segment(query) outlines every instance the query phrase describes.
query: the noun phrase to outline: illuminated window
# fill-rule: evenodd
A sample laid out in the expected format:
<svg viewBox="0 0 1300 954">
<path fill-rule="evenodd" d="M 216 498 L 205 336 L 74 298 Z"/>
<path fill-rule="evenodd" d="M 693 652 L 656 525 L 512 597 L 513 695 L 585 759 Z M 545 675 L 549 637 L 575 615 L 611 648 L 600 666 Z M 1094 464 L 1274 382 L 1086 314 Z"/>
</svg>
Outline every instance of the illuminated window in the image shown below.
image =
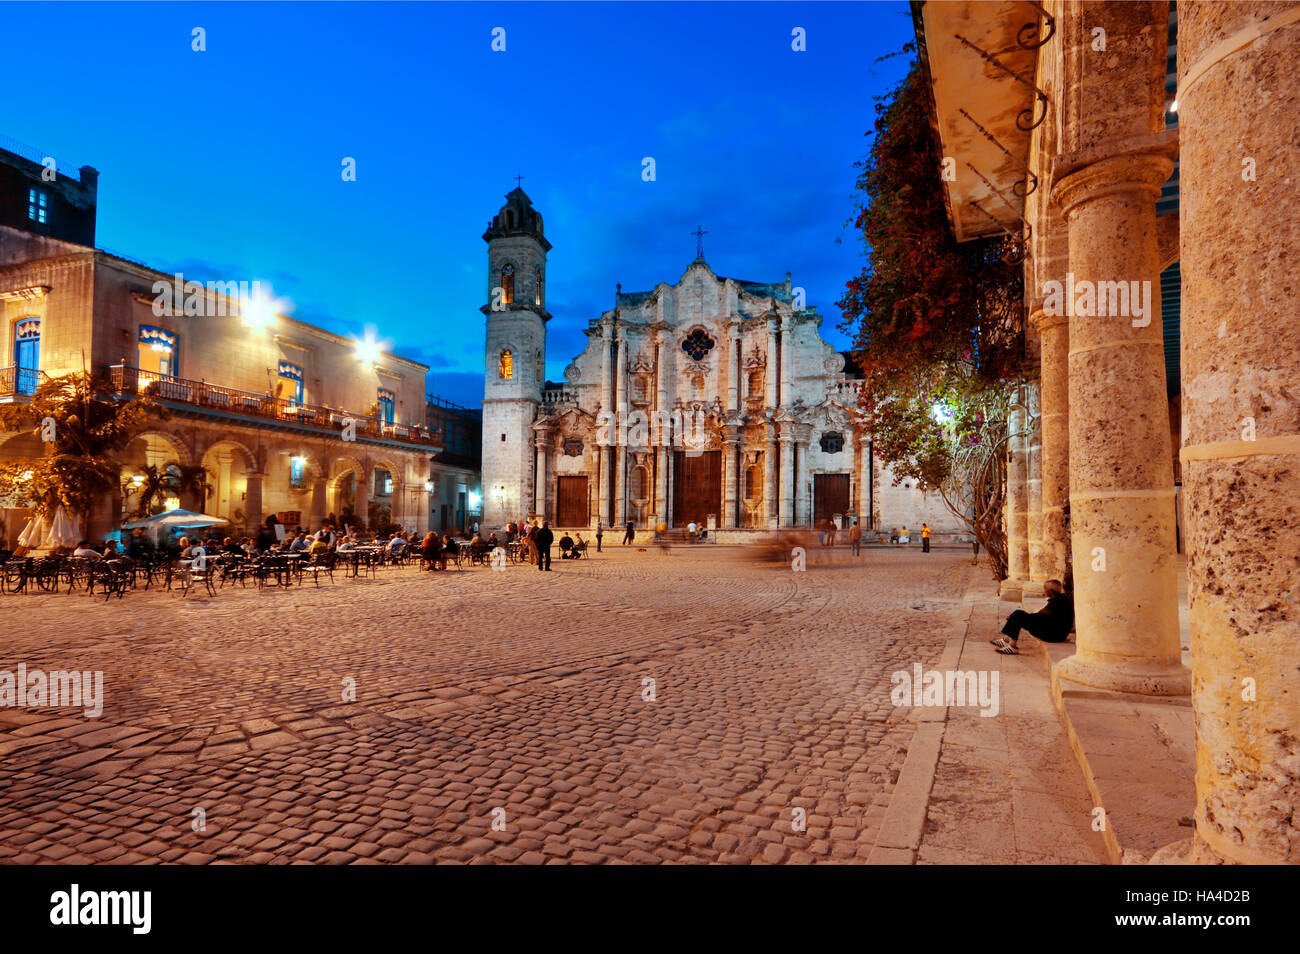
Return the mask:
<svg viewBox="0 0 1300 954">
<path fill-rule="evenodd" d="M 514 302 L 514 266 L 511 264 L 507 264 L 502 268 L 501 281 L 501 286 L 503 290 L 503 301 L 508 304 Z"/>
<path fill-rule="evenodd" d="M 29 220 L 43 224 L 48 222 L 48 195 L 42 191 L 34 189 L 29 189 L 29 199 L 28 214 Z"/>
<path fill-rule="evenodd" d="M 374 478 L 374 491 L 377 496 L 381 495 L 386 496 L 391 495 L 393 491 L 393 480 L 391 472 L 381 469 L 375 471 Z"/>
<path fill-rule="evenodd" d="M 395 392 L 381 387 L 378 391 L 378 398 L 377 400 L 381 419 L 383 423 L 390 424 L 394 423 L 395 417 L 396 396 Z"/>
<path fill-rule="evenodd" d="M 301 456 L 294 456 L 290 458 L 290 482 L 293 487 L 300 487 L 304 485 L 305 463 L 305 458 Z"/>
<path fill-rule="evenodd" d="M 165 376 L 174 376 L 178 375 L 179 339 L 177 333 L 163 328 L 145 325 L 140 325 L 138 333 L 138 354 L 137 365 L 142 370 Z"/>
<path fill-rule="evenodd" d="M 277 396 L 284 396 L 289 397 L 296 403 L 300 404 L 304 402 L 304 379 L 303 370 L 300 366 L 284 361 L 280 361 L 278 367 L 278 376 L 282 384 L 277 389 Z"/>
<path fill-rule="evenodd" d="M 544 279 L 541 267 L 535 270 L 534 304 L 538 306 L 542 305 L 543 299 L 543 289 Z"/>
<path fill-rule="evenodd" d="M 512 353 L 509 349 L 501 351 L 499 362 L 499 377 L 502 379 L 511 379 L 513 376 L 513 358 Z"/>
<path fill-rule="evenodd" d="M 26 395 L 34 394 L 37 386 L 40 344 L 40 318 L 33 317 L 19 320 L 14 327 L 14 361 L 16 369 L 16 393 Z"/>
</svg>

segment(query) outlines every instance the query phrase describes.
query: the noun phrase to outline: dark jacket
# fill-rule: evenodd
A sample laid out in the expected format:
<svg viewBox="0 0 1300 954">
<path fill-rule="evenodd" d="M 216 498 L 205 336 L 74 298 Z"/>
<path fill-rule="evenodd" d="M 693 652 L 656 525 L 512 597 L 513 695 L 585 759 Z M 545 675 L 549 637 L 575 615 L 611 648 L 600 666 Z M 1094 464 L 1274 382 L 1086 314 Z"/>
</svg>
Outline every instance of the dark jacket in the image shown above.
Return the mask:
<svg viewBox="0 0 1300 954">
<path fill-rule="evenodd" d="M 1048 603 L 1034 615 L 1045 617 L 1049 622 L 1050 633 L 1062 640 L 1068 635 L 1074 623 L 1074 612 L 1071 594 L 1053 594 L 1048 597 Z"/>
<path fill-rule="evenodd" d="M 534 541 L 538 547 L 544 549 L 552 546 L 554 539 L 554 534 L 550 528 L 543 527 L 536 530 L 533 537 Z"/>
</svg>

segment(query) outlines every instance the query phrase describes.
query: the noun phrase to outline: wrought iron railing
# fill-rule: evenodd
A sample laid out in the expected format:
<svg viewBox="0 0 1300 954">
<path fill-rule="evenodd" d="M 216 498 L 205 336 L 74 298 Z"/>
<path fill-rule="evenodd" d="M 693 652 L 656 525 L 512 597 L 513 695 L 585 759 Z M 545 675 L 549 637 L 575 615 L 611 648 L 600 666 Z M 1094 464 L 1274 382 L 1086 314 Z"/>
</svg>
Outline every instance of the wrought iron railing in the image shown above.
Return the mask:
<svg viewBox="0 0 1300 954">
<path fill-rule="evenodd" d="M 27 396 L 32 396 L 40 385 L 49 379 L 44 372 L 33 369 L 16 367 L 0 368 L 0 397 Z"/>
<path fill-rule="evenodd" d="M 428 446 L 440 444 L 440 435 L 426 425 L 388 424 L 378 418 L 328 406 L 302 403 L 283 398 L 176 377 L 122 365 L 109 367 L 111 390 L 118 394 L 146 394 L 160 401 L 180 403 L 217 412 L 345 432 L 350 422 L 357 439 L 367 438 Z"/>
</svg>

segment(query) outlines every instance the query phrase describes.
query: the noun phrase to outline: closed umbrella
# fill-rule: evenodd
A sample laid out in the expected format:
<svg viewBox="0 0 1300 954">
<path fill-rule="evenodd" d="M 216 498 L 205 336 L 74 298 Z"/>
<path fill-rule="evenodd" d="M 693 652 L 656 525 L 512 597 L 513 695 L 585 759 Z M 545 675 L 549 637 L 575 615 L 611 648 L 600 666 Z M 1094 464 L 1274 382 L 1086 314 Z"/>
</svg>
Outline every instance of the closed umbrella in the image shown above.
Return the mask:
<svg viewBox="0 0 1300 954">
<path fill-rule="evenodd" d="M 47 548 L 63 547 L 68 548 L 74 547 L 81 541 L 80 523 L 76 518 L 69 515 L 65 508 L 61 506 L 57 510 L 46 537 L 42 545 Z"/>
<path fill-rule="evenodd" d="M 47 523 L 45 515 L 37 514 L 31 519 L 20 534 L 18 541 L 20 548 L 33 548 L 39 546 L 46 533 Z"/>
</svg>

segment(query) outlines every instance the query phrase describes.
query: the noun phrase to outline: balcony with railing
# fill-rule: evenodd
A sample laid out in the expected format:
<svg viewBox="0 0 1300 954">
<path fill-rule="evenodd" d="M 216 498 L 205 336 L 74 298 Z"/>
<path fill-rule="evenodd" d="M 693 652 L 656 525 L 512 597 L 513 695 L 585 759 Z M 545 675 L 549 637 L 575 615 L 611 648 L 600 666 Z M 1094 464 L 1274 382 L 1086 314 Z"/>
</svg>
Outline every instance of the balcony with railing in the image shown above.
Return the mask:
<svg viewBox="0 0 1300 954">
<path fill-rule="evenodd" d="M 375 417 L 328 406 L 303 403 L 263 394 L 165 375 L 124 365 L 109 367 L 109 385 L 112 393 L 123 396 L 146 395 L 168 405 L 180 405 L 221 417 L 244 417 L 294 428 L 342 434 L 351 421 L 356 440 L 409 444 L 411 448 L 436 453 L 441 447 L 441 435 L 424 424 L 391 424 Z"/>
<path fill-rule="evenodd" d="M 8 367 L 0 369 L 0 403 L 26 403 L 41 384 L 49 379 L 44 372 L 30 368 Z"/>
</svg>

